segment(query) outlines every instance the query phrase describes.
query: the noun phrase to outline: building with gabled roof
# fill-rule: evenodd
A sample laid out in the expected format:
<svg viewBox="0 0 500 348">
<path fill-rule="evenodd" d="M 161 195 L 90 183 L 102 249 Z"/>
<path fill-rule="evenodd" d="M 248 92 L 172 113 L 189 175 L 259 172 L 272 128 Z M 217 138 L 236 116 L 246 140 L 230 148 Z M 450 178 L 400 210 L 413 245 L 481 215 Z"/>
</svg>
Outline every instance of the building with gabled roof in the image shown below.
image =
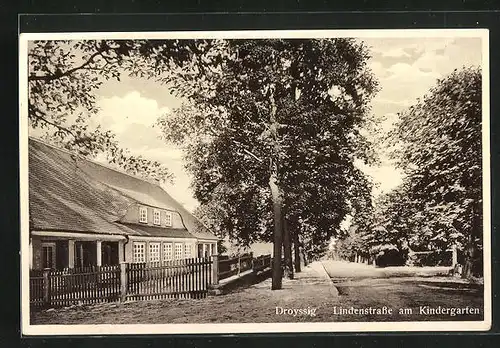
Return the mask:
<svg viewBox="0 0 500 348">
<path fill-rule="evenodd" d="M 209 231 L 188 211 L 157 184 L 98 163 L 34 138 L 29 138 L 29 217 L 31 268 L 70 268 L 97 265 L 111 265 L 123 262 L 159 262 L 185 258 L 210 256 L 217 253 L 217 244 L 218 238 Z"/>
</svg>

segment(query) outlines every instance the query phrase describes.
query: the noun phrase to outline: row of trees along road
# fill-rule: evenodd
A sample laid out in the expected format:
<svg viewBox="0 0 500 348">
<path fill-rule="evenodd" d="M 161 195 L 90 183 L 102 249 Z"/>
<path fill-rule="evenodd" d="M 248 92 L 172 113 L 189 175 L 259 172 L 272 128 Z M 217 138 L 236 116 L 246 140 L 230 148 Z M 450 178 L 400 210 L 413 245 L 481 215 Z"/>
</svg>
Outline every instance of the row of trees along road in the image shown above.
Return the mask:
<svg viewBox="0 0 500 348">
<path fill-rule="evenodd" d="M 457 70 L 438 82 L 425 96 L 399 115 L 399 121 L 389 136 L 389 140 L 392 145 L 392 155 L 406 176 L 400 186 L 378 198 L 371 216 L 366 217 L 368 223 L 358 227 L 339 242 L 339 246 L 347 257 L 356 252 L 365 256 L 376 253 L 382 249 L 394 248 L 400 252 L 433 250 L 442 251 L 456 246 L 463 256 L 463 277 L 481 276 L 483 263 L 482 188 L 482 149 L 481 135 L 482 103 L 481 72 L 479 68 L 470 67 Z"/>
<path fill-rule="evenodd" d="M 29 51 L 29 117 L 32 127 L 47 127 L 47 139 L 91 157 L 106 152 L 109 161 L 131 172 L 161 180 L 170 176 L 167 169 L 155 162 L 132 156 L 118 146 L 111 132 L 88 126 L 91 118 L 96 112 L 95 92 L 107 78 L 119 79 L 121 74 L 150 78 L 158 83 L 167 85 L 183 101 L 183 105 L 158 121 L 167 140 L 185 148 L 188 172 L 192 173 L 194 194 L 201 204 L 199 212 L 211 228 L 222 236 L 229 236 L 244 244 L 257 240 L 274 241 L 274 255 L 272 289 L 281 289 L 282 270 L 281 257 L 284 248 L 285 274 L 293 278 L 292 244 L 297 257 L 300 244 L 311 255 L 324 251 L 329 238 L 337 234 L 345 215 L 370 204 L 370 182 L 354 164 L 355 160 L 372 161 L 371 145 L 359 130 L 369 121 L 369 103 L 377 88 L 377 83 L 367 65 L 369 53 L 364 45 L 350 39 L 290 40 L 107 40 L 70 42 L 38 41 L 31 44 Z"/>
</svg>

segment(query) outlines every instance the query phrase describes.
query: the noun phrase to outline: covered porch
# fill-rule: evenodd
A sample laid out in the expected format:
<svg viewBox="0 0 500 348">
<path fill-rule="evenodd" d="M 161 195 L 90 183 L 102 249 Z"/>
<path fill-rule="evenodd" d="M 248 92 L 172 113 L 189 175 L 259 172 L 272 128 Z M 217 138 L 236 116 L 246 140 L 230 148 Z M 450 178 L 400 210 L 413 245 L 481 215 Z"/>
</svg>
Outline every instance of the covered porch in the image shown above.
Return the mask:
<svg viewBox="0 0 500 348">
<path fill-rule="evenodd" d="M 79 268 L 93 266 L 119 265 L 120 261 L 124 261 L 124 245 L 125 237 L 121 236 L 114 236 L 68 233 L 60 232 L 32 232 L 30 238 L 30 269 L 41 269 L 48 268 L 52 269 Z"/>
<path fill-rule="evenodd" d="M 197 257 L 209 257 L 213 255 L 218 255 L 217 244 L 217 242 L 212 240 L 208 240 L 204 241 L 200 239 L 197 243 Z"/>
</svg>

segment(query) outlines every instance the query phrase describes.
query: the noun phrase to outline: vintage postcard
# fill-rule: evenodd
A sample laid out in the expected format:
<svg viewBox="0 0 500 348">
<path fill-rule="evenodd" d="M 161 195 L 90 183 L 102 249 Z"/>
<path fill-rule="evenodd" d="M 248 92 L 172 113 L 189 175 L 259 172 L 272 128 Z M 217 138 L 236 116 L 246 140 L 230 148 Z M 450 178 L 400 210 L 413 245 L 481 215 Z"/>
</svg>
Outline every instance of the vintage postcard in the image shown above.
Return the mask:
<svg viewBox="0 0 500 348">
<path fill-rule="evenodd" d="M 488 30 L 363 30 L 71 33 L 20 33 L 20 161 L 22 290 L 22 331 L 24 335 L 265 333 L 272 332 L 483 331 L 491 327 L 489 76 Z"/>
</svg>

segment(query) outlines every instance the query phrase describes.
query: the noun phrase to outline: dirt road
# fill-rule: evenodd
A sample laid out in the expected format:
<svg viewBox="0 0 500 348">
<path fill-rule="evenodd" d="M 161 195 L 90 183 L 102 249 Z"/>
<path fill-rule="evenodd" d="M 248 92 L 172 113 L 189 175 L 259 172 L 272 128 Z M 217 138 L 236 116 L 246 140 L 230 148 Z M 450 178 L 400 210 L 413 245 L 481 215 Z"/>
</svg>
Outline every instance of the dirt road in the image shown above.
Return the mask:
<svg viewBox="0 0 500 348">
<path fill-rule="evenodd" d="M 210 297 L 199 300 L 176 300 L 176 299 L 107 304 L 54 310 L 32 313 L 31 318 L 32 324 L 155 324 L 178 323 L 227 323 L 306 322 L 344 322 L 450 320 L 481 320 L 483 303 L 481 286 L 472 286 L 468 284 L 450 283 L 449 278 L 428 276 L 422 277 L 406 270 L 388 270 L 382 271 L 369 266 L 330 263 L 325 261 L 326 270 L 335 276 L 335 284 L 338 291 L 332 292 L 331 283 L 320 264 L 312 264 L 296 275 L 296 280 L 283 280 L 283 289 L 272 291 L 270 280 L 221 296 Z M 480 309 L 479 313 L 470 315 L 428 314 L 420 314 L 421 306 L 430 308 L 449 307 Z M 399 309 L 411 309 L 400 314 Z M 384 312 L 384 308 L 391 309 L 392 313 Z"/>
</svg>

